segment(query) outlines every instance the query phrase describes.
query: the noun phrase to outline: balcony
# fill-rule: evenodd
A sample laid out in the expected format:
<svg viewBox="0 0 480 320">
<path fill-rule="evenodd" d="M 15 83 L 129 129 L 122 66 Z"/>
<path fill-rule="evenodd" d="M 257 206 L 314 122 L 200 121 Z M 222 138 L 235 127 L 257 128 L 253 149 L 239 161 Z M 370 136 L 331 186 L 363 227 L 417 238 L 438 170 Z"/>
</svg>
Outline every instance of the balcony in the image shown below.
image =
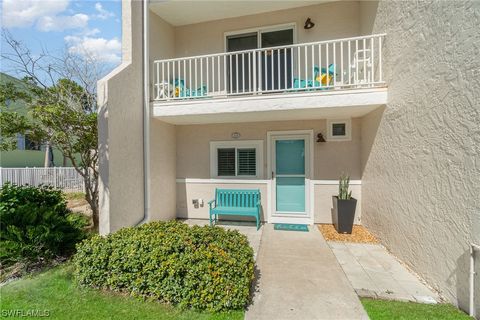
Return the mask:
<svg viewBox="0 0 480 320">
<path fill-rule="evenodd" d="M 385 34 L 359 37 L 257 49 L 154 61 L 153 73 L 155 77 L 154 90 L 155 101 L 189 100 L 193 99 L 220 98 L 279 93 L 308 92 L 326 90 L 350 89 L 380 87 L 384 86 L 382 70 L 382 44 Z"/>
<path fill-rule="evenodd" d="M 153 92 L 154 116 L 161 117 L 187 116 L 192 114 L 205 115 L 222 112 L 244 112 L 267 111 L 273 108 L 280 110 L 295 109 L 294 104 L 301 102 L 295 97 L 303 97 L 301 104 L 313 108 L 319 105 L 330 107 L 344 105 L 378 105 L 386 102 L 386 90 L 376 90 L 385 87 L 382 68 L 382 44 L 385 39 L 385 34 L 365 36 L 273 47 L 153 61 Z M 245 101 L 262 99 L 262 104 L 253 103 L 246 104 Z M 198 108 L 198 103 L 207 108 Z M 368 93 L 360 97 L 358 93 Z"/>
</svg>

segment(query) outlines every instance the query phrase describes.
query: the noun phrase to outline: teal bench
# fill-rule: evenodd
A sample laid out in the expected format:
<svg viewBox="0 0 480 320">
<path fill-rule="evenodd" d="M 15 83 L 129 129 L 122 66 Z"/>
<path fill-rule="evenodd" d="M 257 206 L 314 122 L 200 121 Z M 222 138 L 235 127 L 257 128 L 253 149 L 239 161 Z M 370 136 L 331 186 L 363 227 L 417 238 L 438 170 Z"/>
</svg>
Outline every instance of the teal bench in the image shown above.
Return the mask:
<svg viewBox="0 0 480 320">
<path fill-rule="evenodd" d="M 221 215 L 251 216 L 256 218 L 257 231 L 260 226 L 260 208 L 261 204 L 260 199 L 260 189 L 219 189 L 217 188 L 215 192 L 215 199 L 208 202 L 210 209 L 209 220 L 210 218 L 210 225 L 217 222 L 219 214 Z"/>
</svg>

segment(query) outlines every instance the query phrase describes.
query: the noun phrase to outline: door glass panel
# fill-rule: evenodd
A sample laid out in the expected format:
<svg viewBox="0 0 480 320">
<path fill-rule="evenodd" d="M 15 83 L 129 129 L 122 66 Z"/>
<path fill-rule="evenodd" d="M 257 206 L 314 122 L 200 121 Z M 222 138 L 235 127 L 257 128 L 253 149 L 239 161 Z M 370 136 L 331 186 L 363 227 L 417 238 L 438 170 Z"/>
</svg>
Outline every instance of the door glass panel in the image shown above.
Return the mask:
<svg viewBox="0 0 480 320">
<path fill-rule="evenodd" d="M 262 52 L 262 67 L 264 67 L 262 81 L 263 88 L 270 90 L 278 90 L 287 88 L 291 88 L 292 52 L 292 48 L 287 48 L 289 49 L 270 50 Z M 279 31 L 263 32 L 261 34 L 261 47 L 264 48 L 289 45 L 293 44 L 293 29 L 288 29 Z"/>
<path fill-rule="evenodd" d="M 283 212 L 294 213 L 305 213 L 305 177 L 277 177 L 276 192 L 276 205 L 277 211 Z"/>
<path fill-rule="evenodd" d="M 251 80 L 251 77 L 253 65 L 252 56 L 247 54 L 232 55 L 230 64 L 230 58 L 227 56 L 227 66 L 226 66 L 228 74 L 227 83 L 229 87 L 228 92 L 233 93 L 253 90 L 253 84 Z M 227 38 L 227 51 L 230 52 L 254 49 L 258 47 L 257 37 L 258 39 L 257 33 L 252 33 L 229 36 Z M 230 84 L 230 78 L 231 80 L 231 87 Z"/>
<path fill-rule="evenodd" d="M 261 36 L 261 42 L 262 48 L 278 46 L 287 45 L 293 44 L 293 29 L 287 29 L 285 30 L 274 31 L 268 32 L 262 32 Z"/>
<path fill-rule="evenodd" d="M 276 194 L 276 212 L 286 212 L 292 214 L 301 214 L 305 212 L 305 140 L 300 139 L 298 140 L 276 140 L 275 143 Z"/>
<path fill-rule="evenodd" d="M 228 36 L 227 39 L 227 51 L 229 52 L 245 50 L 252 49 L 256 49 L 258 44 L 257 43 L 257 33 L 255 32 L 256 33 L 251 33 L 238 35 Z"/>
<path fill-rule="evenodd" d="M 276 174 L 279 175 L 287 174 L 304 175 L 305 173 L 305 140 L 276 140 Z"/>
</svg>

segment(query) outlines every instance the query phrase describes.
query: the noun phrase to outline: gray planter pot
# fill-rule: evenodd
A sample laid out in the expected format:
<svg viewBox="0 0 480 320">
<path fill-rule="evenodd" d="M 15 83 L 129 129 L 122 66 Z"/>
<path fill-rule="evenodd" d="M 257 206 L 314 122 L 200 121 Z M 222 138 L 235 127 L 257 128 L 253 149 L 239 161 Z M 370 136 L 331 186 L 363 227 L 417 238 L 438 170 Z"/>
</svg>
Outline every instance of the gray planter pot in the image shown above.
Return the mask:
<svg viewBox="0 0 480 320">
<path fill-rule="evenodd" d="M 336 196 L 332 196 L 333 204 L 333 213 L 332 218 L 334 226 L 338 233 L 342 233 L 351 234 L 353 226 L 355 216 L 355 212 L 357 200 L 353 198 L 346 200 L 341 200 Z"/>
</svg>

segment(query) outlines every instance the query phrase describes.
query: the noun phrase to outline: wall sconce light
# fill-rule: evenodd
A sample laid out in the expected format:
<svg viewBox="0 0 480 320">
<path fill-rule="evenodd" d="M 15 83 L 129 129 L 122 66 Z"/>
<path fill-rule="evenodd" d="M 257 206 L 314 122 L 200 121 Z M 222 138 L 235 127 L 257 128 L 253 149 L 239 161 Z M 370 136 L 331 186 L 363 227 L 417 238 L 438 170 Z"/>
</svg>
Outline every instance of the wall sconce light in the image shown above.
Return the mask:
<svg viewBox="0 0 480 320">
<path fill-rule="evenodd" d="M 310 18 L 306 18 L 308 19 L 305 21 L 304 29 L 308 30 L 309 29 L 313 28 L 315 25 L 316 24 L 312 22 Z"/>
<path fill-rule="evenodd" d="M 317 136 L 317 142 L 326 142 L 325 138 L 324 138 L 322 133 L 318 133 Z"/>
<path fill-rule="evenodd" d="M 234 132 L 231 134 L 231 138 L 234 139 L 239 139 L 241 136 L 242 135 L 238 132 Z"/>
</svg>

